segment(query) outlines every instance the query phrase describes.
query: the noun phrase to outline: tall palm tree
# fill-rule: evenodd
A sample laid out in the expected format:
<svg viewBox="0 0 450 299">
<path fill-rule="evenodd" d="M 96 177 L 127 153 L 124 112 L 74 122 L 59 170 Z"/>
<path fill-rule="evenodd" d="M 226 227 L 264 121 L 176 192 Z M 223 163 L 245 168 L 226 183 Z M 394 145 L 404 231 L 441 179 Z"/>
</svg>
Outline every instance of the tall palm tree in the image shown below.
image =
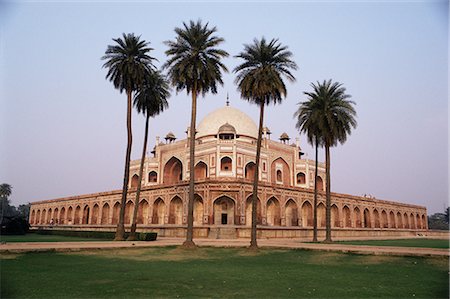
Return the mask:
<svg viewBox="0 0 450 299">
<path fill-rule="evenodd" d="M 113 82 L 115 88 L 121 92 L 125 91 L 127 95 L 127 143 L 123 184 L 120 208 L 119 220 L 116 231 L 115 240 L 124 240 L 125 230 L 124 226 L 125 206 L 128 190 L 129 170 L 132 140 L 131 122 L 132 98 L 132 94 L 143 84 L 146 74 L 152 71 L 153 66 L 152 62 L 155 58 L 148 55 L 152 48 L 148 47 L 149 43 L 132 34 L 127 34 L 123 33 L 123 38 L 112 39 L 116 44 L 108 46 L 104 56 L 100 59 L 107 61 L 102 66 L 109 69 L 105 78 Z"/>
<path fill-rule="evenodd" d="M 137 217 L 140 198 L 140 194 L 143 175 L 143 171 L 148 138 L 149 124 L 149 118 L 157 115 L 168 108 L 168 104 L 167 99 L 170 95 L 168 82 L 164 76 L 158 71 L 155 71 L 148 74 L 144 84 L 138 91 L 134 97 L 133 103 L 139 113 L 143 113 L 146 118 L 143 149 L 140 166 L 138 186 L 137 187 L 135 203 L 133 213 L 131 229 L 128 240 L 136 240 L 136 231 Z"/>
<path fill-rule="evenodd" d="M 315 147 L 315 166 L 314 189 L 313 216 L 313 242 L 318 242 L 317 229 L 317 188 L 318 166 L 318 148 L 321 143 L 321 134 L 318 125 L 318 120 L 320 116 L 320 112 L 317 106 L 315 99 L 309 96 L 307 101 L 299 103 L 300 106 L 293 116 L 297 118 L 296 128 L 298 128 L 301 132 L 306 133 L 308 142 Z"/>
<path fill-rule="evenodd" d="M 265 105 L 272 103 L 281 103 L 287 92 L 285 84 L 282 77 L 286 77 L 291 82 L 296 81 L 290 70 L 296 70 L 298 65 L 291 59 L 292 53 L 288 51 L 286 46 L 282 46 L 276 38 L 267 43 L 264 37 L 260 40 L 255 39 L 253 44 L 244 45 L 244 51 L 235 56 L 245 61 L 233 70 L 237 75 L 236 82 L 242 98 L 254 103 L 260 107 L 260 117 L 257 143 L 256 162 L 253 186 L 252 203 L 252 225 L 250 249 L 257 249 L 256 229 L 257 221 L 256 217 L 259 174 L 259 169 L 264 112 Z"/>
<path fill-rule="evenodd" d="M 195 246 L 193 239 L 193 217 L 194 195 L 194 164 L 196 121 L 197 101 L 197 97 L 200 93 L 204 96 L 208 92 L 217 93 L 217 84 L 223 85 L 222 76 L 222 71 L 228 72 L 226 67 L 220 60 L 228 55 L 227 51 L 215 48 L 225 40 L 213 34 L 217 31 L 216 27 L 209 28 L 207 22 L 204 26 L 200 20 L 196 22 L 190 20 L 189 24 L 183 23 L 183 28 L 175 28 L 176 38 L 174 41 L 166 41 L 165 43 L 169 48 L 165 53 L 169 58 L 163 67 L 167 69 L 170 82 L 175 88 L 178 91 L 186 90 L 186 92 L 191 94 L 192 100 L 190 134 L 190 156 L 189 169 L 190 171 L 187 228 L 186 241 L 182 244 L 186 247 L 191 247 Z"/>
<path fill-rule="evenodd" d="M 355 102 L 348 100 L 351 96 L 345 93 L 346 89 L 338 82 L 334 82 L 334 84 L 331 79 L 322 83 L 318 82 L 316 85 L 312 83 L 313 92 L 304 92 L 314 104 L 314 110 L 317 110 L 314 121 L 320 133 L 320 138 L 325 148 L 326 180 L 326 235 L 325 242 L 331 242 L 331 192 L 330 169 L 330 147 L 336 146 L 338 142 L 342 144 L 347 140 L 347 136 L 351 134 L 351 129 L 356 127 L 357 123 L 355 119 L 356 112 L 353 106 Z"/>
</svg>

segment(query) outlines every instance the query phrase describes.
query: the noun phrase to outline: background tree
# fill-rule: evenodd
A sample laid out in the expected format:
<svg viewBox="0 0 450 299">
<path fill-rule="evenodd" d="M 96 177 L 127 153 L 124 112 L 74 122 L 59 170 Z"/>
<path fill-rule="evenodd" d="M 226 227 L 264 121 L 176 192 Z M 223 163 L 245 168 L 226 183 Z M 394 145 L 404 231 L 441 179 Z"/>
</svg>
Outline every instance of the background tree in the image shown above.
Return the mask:
<svg viewBox="0 0 450 299">
<path fill-rule="evenodd" d="M 196 123 L 197 97 L 200 93 L 204 96 L 209 91 L 215 95 L 217 92 L 217 83 L 223 85 L 222 76 L 222 71 L 228 72 L 226 67 L 220 60 L 229 55 L 226 51 L 216 48 L 225 39 L 212 35 L 217 31 L 216 27 L 208 28 L 208 22 L 204 26 L 199 19 L 197 22 L 190 21 L 189 24 L 183 23 L 183 28 L 175 28 L 176 38 L 174 41 L 166 41 L 165 43 L 169 48 L 165 53 L 169 58 L 163 67 L 168 69 L 168 76 L 171 84 L 175 87 L 176 91 L 186 90 L 187 94 L 191 93 L 192 101 L 190 132 L 189 136 L 190 150 L 189 172 L 190 170 L 187 228 L 186 241 L 182 244 L 186 247 L 196 246 L 193 240 L 193 216 L 194 194 L 194 170 Z"/>
<path fill-rule="evenodd" d="M 233 70 L 237 75 L 236 82 L 242 98 L 259 106 L 260 110 L 260 115 L 257 144 L 256 162 L 253 186 L 252 203 L 252 224 L 250 249 L 257 249 L 256 229 L 257 221 L 256 217 L 258 185 L 259 177 L 259 169 L 264 112 L 264 106 L 273 103 L 281 103 L 287 92 L 285 84 L 282 77 L 286 77 L 291 82 L 296 81 L 290 70 L 296 70 L 297 66 L 295 62 L 291 60 L 292 52 L 288 51 L 286 46 L 281 46 L 277 39 L 272 39 L 268 44 L 264 37 L 260 40 L 255 39 L 252 45 L 244 45 L 244 51 L 235 56 L 245 61 Z"/>
<path fill-rule="evenodd" d="M 130 234 L 127 240 L 136 240 L 136 233 L 137 217 L 140 198 L 140 194 L 143 176 L 143 171 L 147 145 L 149 126 L 149 118 L 159 114 L 169 107 L 167 100 L 170 95 L 168 80 L 158 71 L 156 71 L 148 74 L 144 84 L 135 95 L 133 104 L 139 113 L 143 113 L 146 118 L 143 149 L 142 154 L 139 173 L 139 179 L 136 193 L 136 197 L 133 214 Z"/>
<path fill-rule="evenodd" d="M 318 147 L 323 143 L 319 128 L 318 121 L 320 117 L 320 111 L 318 108 L 314 99 L 308 96 L 308 100 L 304 102 L 299 103 L 300 106 L 293 116 L 297 118 L 296 128 L 298 128 L 301 132 L 306 134 L 308 142 L 315 147 L 315 165 L 314 188 L 313 216 L 313 242 L 318 242 L 317 225 L 317 198 L 318 156 Z"/>
<path fill-rule="evenodd" d="M 27 233 L 29 229 L 29 225 L 28 221 L 29 217 L 29 210 L 30 204 L 24 205 L 20 205 L 18 210 L 14 205 L 10 205 L 9 198 L 12 192 L 12 186 L 8 184 L 0 184 L 0 235 L 11 234 L 23 234 Z"/>
<path fill-rule="evenodd" d="M 128 34 L 123 33 L 123 38 L 112 39 L 116 44 L 108 46 L 102 60 L 106 60 L 102 67 L 109 69 L 105 78 L 113 82 L 114 87 L 121 92 L 125 91 L 127 95 L 127 143 L 123 184 L 120 208 L 119 220 L 116 231 L 115 240 L 124 240 L 125 233 L 124 222 L 126 197 L 128 192 L 129 170 L 132 141 L 131 115 L 132 105 L 132 94 L 143 84 L 146 74 L 152 71 L 153 65 L 151 61 L 155 59 L 147 54 L 153 49 L 148 47 L 148 43 L 132 33 Z"/>
<path fill-rule="evenodd" d="M 443 230 L 449 230 L 449 214 L 450 208 L 448 208 L 443 212 L 445 213 L 435 213 L 431 215 L 428 216 L 428 229 Z"/>
<path fill-rule="evenodd" d="M 331 190 L 330 167 L 330 147 L 336 146 L 338 142 L 342 144 L 347 140 L 347 136 L 351 134 L 351 129 L 356 127 L 357 123 L 355 119 L 356 112 L 353 106 L 355 102 L 346 100 L 352 96 L 345 94 L 346 89 L 339 82 L 334 82 L 334 84 L 331 79 L 322 83 L 317 82 L 317 85 L 312 83 L 313 92 L 305 92 L 309 99 L 314 102 L 314 109 L 318 110 L 314 122 L 317 124 L 325 149 L 326 179 L 326 235 L 325 242 L 331 242 Z"/>
<path fill-rule="evenodd" d="M 0 224 L 2 224 L 4 215 L 8 213 L 10 205 L 9 204 L 9 199 L 8 199 L 12 192 L 12 186 L 8 184 L 4 183 L 0 185 Z"/>
</svg>

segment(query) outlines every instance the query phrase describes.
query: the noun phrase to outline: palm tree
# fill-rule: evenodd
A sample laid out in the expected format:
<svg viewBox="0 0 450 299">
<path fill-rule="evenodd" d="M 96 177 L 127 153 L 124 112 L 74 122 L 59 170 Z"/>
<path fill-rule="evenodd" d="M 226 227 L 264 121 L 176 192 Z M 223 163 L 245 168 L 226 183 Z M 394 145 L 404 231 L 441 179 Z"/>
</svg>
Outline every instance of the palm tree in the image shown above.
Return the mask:
<svg viewBox="0 0 450 299">
<path fill-rule="evenodd" d="M 331 242 L 331 197 L 330 166 L 330 147 L 338 145 L 337 143 L 343 144 L 351 133 L 351 129 L 356 127 L 357 123 L 355 119 L 356 112 L 353 106 L 355 102 L 348 100 L 351 96 L 345 93 L 346 89 L 338 82 L 334 82 L 334 84 L 331 79 L 322 83 L 318 82 L 316 85 L 312 83 L 313 92 L 304 92 L 314 104 L 313 109 L 317 111 L 314 116 L 314 122 L 317 127 L 318 135 L 325 148 L 326 180 L 326 235 L 325 242 Z"/>
<path fill-rule="evenodd" d="M 8 201 L 8 197 L 11 195 L 12 191 L 12 186 L 8 184 L 4 183 L 2 184 L 0 184 L 0 224 L 4 223 L 3 222 L 3 218 L 5 211 L 9 205 Z"/>
<path fill-rule="evenodd" d="M 272 103 L 280 103 L 287 94 L 287 90 L 282 78 L 283 76 L 292 82 L 296 80 L 289 69 L 296 70 L 297 66 L 295 62 L 291 60 L 292 53 L 288 51 L 286 46 L 281 46 L 277 39 L 272 39 L 268 44 L 264 37 L 260 40 L 255 39 L 252 45 L 244 45 L 244 51 L 235 56 L 245 61 L 233 70 L 237 75 L 236 82 L 242 98 L 254 103 L 260 107 L 260 117 L 257 143 L 256 162 L 253 186 L 252 203 L 252 225 L 250 249 L 257 249 L 256 230 L 257 221 L 256 217 L 258 185 L 259 177 L 259 169 L 264 110 L 265 105 Z"/>
<path fill-rule="evenodd" d="M 137 189 L 130 234 L 128 240 L 136 240 L 136 226 L 139 203 L 144 164 L 147 145 L 149 122 L 149 118 L 157 115 L 168 108 L 168 104 L 167 99 L 170 95 L 169 89 L 169 85 L 166 79 L 159 71 L 149 73 L 146 79 L 144 85 L 139 89 L 134 98 L 134 102 L 133 103 L 139 113 L 143 113 L 146 118 L 144 140 L 143 148 L 139 173 L 139 178 Z"/>
<path fill-rule="evenodd" d="M 194 164 L 197 96 L 201 93 L 203 96 L 210 91 L 215 95 L 217 92 L 217 83 L 223 85 L 222 76 L 222 71 L 228 72 L 226 67 L 220 60 L 229 55 L 226 51 L 216 48 L 225 39 L 212 35 L 217 31 L 216 27 L 208 28 L 208 22 L 204 26 L 199 19 L 197 22 L 190 21 L 189 24 L 183 23 L 183 28 L 174 28 L 177 35 L 175 41 L 166 41 L 165 44 L 170 48 L 165 52 L 169 59 L 163 67 L 167 69 L 170 82 L 175 88 L 178 91 L 186 90 L 187 94 L 191 93 L 192 99 L 190 134 L 190 155 L 189 168 L 190 172 L 187 227 L 186 241 L 182 244 L 186 247 L 196 246 L 193 240 L 193 216 L 194 194 Z"/>
<path fill-rule="evenodd" d="M 132 141 L 131 120 L 132 98 L 132 93 L 136 91 L 143 83 L 147 73 L 151 71 L 153 67 L 152 61 L 154 58 L 148 55 L 152 48 L 148 47 L 148 43 L 132 33 L 128 34 L 123 33 L 123 38 L 112 39 L 116 45 L 109 45 L 102 59 L 107 61 L 102 66 L 109 69 L 105 78 L 113 82 L 115 88 L 121 92 L 125 91 L 127 95 L 127 143 L 123 184 L 119 218 L 115 238 L 115 240 L 124 240 L 125 230 L 124 226 L 125 206 L 128 191 L 129 169 Z"/>
<path fill-rule="evenodd" d="M 293 116 L 297 118 L 296 128 L 298 128 L 301 132 L 306 133 L 308 142 L 315 147 L 315 166 L 314 189 L 313 216 L 313 242 L 318 242 L 317 231 L 317 191 L 318 157 L 318 148 L 321 143 L 321 135 L 320 131 L 318 127 L 318 119 L 320 116 L 320 112 L 317 108 L 316 102 L 313 97 L 308 97 L 307 101 L 299 103 L 300 106 Z"/>
</svg>

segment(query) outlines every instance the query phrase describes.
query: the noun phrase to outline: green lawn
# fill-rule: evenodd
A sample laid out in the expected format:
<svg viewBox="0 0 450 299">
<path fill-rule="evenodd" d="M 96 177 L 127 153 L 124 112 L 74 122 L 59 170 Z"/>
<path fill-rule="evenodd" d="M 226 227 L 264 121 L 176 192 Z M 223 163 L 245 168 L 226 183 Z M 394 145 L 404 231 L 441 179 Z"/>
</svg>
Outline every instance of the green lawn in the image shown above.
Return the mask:
<svg viewBox="0 0 450 299">
<path fill-rule="evenodd" d="M 34 233 L 23 235 L 1 235 L 0 238 L 1 241 L 10 242 L 70 242 L 93 241 L 110 241 L 112 240 L 105 239 L 87 238 L 67 236 L 55 235 L 42 235 Z"/>
<path fill-rule="evenodd" d="M 1 298 L 113 298 L 176 297 L 243 298 L 299 298 L 303 297 L 324 298 L 404 298 L 408 297 L 421 298 L 448 298 L 448 258 L 379 256 L 359 255 L 316 251 L 263 249 L 256 253 L 249 252 L 245 249 L 231 248 L 201 248 L 189 250 L 172 247 L 163 248 L 102 250 L 67 253 L 31 253 L 18 255 L 6 254 L 1 255 Z"/>
<path fill-rule="evenodd" d="M 372 240 L 350 241 L 340 241 L 335 243 L 338 243 L 356 245 L 364 245 L 385 246 L 389 246 L 412 247 L 416 247 L 439 248 L 449 248 L 449 240 L 439 239 L 399 239 L 395 240 Z"/>
</svg>

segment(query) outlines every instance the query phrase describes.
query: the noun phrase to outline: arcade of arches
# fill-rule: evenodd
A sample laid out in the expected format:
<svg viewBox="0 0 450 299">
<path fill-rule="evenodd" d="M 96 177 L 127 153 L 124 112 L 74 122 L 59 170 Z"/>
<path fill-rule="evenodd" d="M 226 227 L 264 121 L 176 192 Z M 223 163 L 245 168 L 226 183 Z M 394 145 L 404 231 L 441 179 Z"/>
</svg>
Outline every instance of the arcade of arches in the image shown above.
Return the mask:
<svg viewBox="0 0 450 299">
<path fill-rule="evenodd" d="M 426 212 L 404 206 L 399 206 L 386 204 L 375 206 L 373 201 L 365 201 L 333 200 L 331 210 L 331 225 L 335 228 L 400 229 L 427 229 Z M 35 226 L 52 224 L 56 225 L 114 225 L 118 223 L 120 209 L 119 198 L 113 199 L 107 196 L 95 196 L 85 203 L 81 200 L 48 202 L 32 206 L 30 216 L 30 225 Z M 242 197 L 235 196 L 240 193 L 223 191 L 214 196 L 214 192 L 208 192 L 210 197 L 206 198 L 205 194 L 201 192 L 195 196 L 194 207 L 194 226 L 228 225 L 251 226 L 251 217 L 252 195 L 248 193 Z M 259 226 L 272 227 L 311 228 L 313 224 L 312 194 L 305 195 L 300 192 L 295 196 L 268 195 L 257 199 L 257 222 Z M 137 223 L 146 226 L 182 226 L 186 224 L 187 214 L 187 194 L 185 193 L 156 195 L 157 191 L 151 196 L 144 190 L 139 204 Z M 325 228 L 325 203 L 321 194 L 317 209 L 318 228 Z M 125 209 L 125 224 L 131 224 L 134 206 L 134 196 L 130 196 Z M 251 191 L 251 183 L 246 188 Z M 262 191 L 261 196 L 268 193 Z"/>
</svg>

